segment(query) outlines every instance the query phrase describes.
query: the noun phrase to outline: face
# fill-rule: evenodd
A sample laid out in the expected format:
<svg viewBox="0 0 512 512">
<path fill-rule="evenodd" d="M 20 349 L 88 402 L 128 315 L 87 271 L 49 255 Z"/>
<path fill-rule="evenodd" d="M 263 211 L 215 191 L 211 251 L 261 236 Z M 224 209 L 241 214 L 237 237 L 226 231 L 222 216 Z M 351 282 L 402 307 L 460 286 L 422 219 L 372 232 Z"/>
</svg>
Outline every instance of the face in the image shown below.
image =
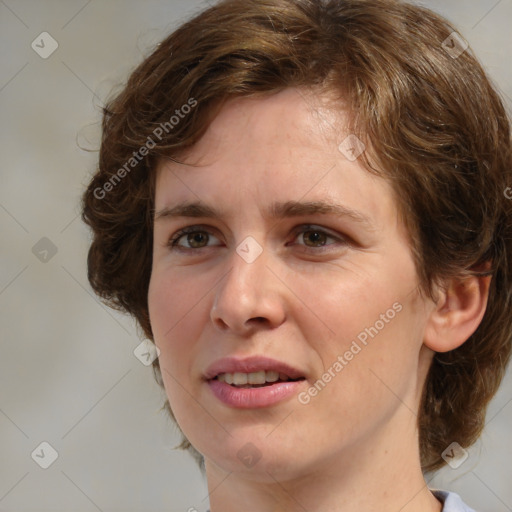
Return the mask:
<svg viewBox="0 0 512 512">
<path fill-rule="evenodd" d="M 414 431 L 415 414 L 429 355 L 421 341 L 429 308 L 419 297 L 413 257 L 390 184 L 382 178 L 372 175 L 346 149 L 345 116 L 327 109 L 321 97 L 290 89 L 265 99 L 230 99 L 203 137 L 185 158 L 187 164 L 161 163 L 156 180 L 153 262 L 148 301 L 152 326 L 166 392 L 180 428 L 208 462 L 227 471 L 245 472 L 254 478 L 287 477 L 314 470 L 333 461 L 367 453 Z M 176 208 L 184 204 L 199 203 L 202 207 Z"/>
</svg>

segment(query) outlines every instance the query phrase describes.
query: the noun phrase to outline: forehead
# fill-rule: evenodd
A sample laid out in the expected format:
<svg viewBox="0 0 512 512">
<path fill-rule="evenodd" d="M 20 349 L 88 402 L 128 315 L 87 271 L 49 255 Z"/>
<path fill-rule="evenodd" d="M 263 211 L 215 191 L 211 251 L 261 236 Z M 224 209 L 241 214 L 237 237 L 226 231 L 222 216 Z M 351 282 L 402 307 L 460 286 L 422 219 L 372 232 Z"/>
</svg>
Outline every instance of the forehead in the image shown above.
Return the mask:
<svg viewBox="0 0 512 512">
<path fill-rule="evenodd" d="M 347 131 L 348 116 L 342 103 L 338 102 L 334 108 L 330 96 L 308 88 L 289 88 L 277 93 L 259 98 L 242 97 L 229 99 L 225 102 L 201 139 L 184 154 L 183 160 L 198 164 L 222 155 L 227 156 L 243 145 L 246 152 L 252 141 L 264 142 L 265 146 L 254 147 L 254 155 L 272 152 L 275 158 L 284 150 L 296 149 L 302 153 L 310 152 L 312 156 L 314 147 L 322 151 L 327 144 L 337 145 L 340 131 Z"/>
<path fill-rule="evenodd" d="M 326 200 L 360 212 L 376 221 L 377 225 L 394 217 L 396 212 L 391 189 L 386 181 L 368 172 L 359 159 L 348 159 L 344 142 L 351 135 L 348 129 L 348 116 L 342 109 L 334 110 L 328 98 L 305 91 L 288 89 L 272 96 L 261 98 L 237 98 L 226 102 L 201 139 L 180 159 L 186 166 L 171 161 L 163 162 L 158 166 L 155 205 L 156 210 L 173 206 L 179 202 L 204 202 L 235 211 L 251 210 L 256 202 L 260 210 L 270 210 L 272 203 L 303 200 L 312 201 Z"/>
</svg>

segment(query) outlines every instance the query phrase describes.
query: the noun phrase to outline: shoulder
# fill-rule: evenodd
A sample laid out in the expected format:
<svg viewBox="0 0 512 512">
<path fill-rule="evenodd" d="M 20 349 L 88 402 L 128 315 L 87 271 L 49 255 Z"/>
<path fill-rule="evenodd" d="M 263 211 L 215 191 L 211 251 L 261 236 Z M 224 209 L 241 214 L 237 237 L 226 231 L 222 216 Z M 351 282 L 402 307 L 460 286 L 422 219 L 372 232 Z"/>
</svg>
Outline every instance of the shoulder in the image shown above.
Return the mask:
<svg viewBox="0 0 512 512">
<path fill-rule="evenodd" d="M 463 502 L 459 495 L 453 492 L 438 490 L 431 489 L 431 492 L 444 504 L 443 507 L 442 512 L 476 512 Z"/>
</svg>

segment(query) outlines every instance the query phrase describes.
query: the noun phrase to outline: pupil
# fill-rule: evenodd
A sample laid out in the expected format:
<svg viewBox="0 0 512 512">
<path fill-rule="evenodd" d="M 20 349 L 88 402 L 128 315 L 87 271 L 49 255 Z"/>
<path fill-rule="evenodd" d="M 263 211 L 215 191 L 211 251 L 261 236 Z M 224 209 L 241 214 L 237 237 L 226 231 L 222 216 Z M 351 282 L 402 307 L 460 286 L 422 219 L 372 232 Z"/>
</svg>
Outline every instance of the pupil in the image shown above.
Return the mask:
<svg viewBox="0 0 512 512">
<path fill-rule="evenodd" d="M 324 235 L 318 232 L 314 231 L 308 231 L 308 236 L 307 238 L 314 243 L 321 241 L 323 240 L 321 240 L 324 236 Z"/>
<path fill-rule="evenodd" d="M 188 240 L 191 246 L 196 247 L 198 246 L 196 245 L 201 245 L 201 242 L 204 242 L 205 237 L 204 234 L 200 233 L 194 233 L 196 234 L 189 235 Z"/>
</svg>

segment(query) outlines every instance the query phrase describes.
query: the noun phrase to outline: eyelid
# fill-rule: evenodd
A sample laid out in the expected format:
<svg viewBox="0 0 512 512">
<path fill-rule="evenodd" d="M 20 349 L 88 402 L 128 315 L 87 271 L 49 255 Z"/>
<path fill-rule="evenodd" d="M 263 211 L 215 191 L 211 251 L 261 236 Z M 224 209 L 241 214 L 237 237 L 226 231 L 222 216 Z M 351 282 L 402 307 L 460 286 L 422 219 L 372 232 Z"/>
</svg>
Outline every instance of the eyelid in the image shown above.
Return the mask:
<svg viewBox="0 0 512 512">
<path fill-rule="evenodd" d="M 295 228 L 291 233 L 296 234 L 302 233 L 308 231 L 316 231 L 321 232 L 334 239 L 339 239 L 343 236 L 333 233 L 330 229 L 318 225 L 312 224 L 301 224 Z"/>
<path fill-rule="evenodd" d="M 304 248 L 306 252 L 319 253 L 330 251 L 329 247 L 333 245 L 346 245 L 350 243 L 350 237 L 340 234 L 334 234 L 330 229 L 314 224 L 300 224 L 291 231 L 295 240 L 301 233 L 309 231 L 316 231 L 325 234 L 327 238 L 330 238 L 336 242 L 316 247 L 310 247 L 303 244 L 290 244 L 297 245 Z M 172 235 L 166 245 L 173 250 L 181 250 L 185 252 L 194 252 L 212 247 L 208 245 L 200 248 L 195 248 L 178 245 L 178 241 L 187 234 L 199 232 L 204 232 L 218 239 L 212 231 L 216 231 L 216 229 L 210 226 L 200 225 L 192 225 L 186 226 L 180 229 Z"/>
<path fill-rule="evenodd" d="M 171 236 L 167 244 L 169 246 L 172 248 L 178 247 L 182 249 L 191 251 L 198 250 L 193 248 L 181 246 L 177 244 L 180 239 L 187 234 L 191 233 L 202 232 L 206 232 L 210 236 L 216 236 L 212 232 L 213 228 L 209 226 L 197 225 L 190 225 L 192 226 L 187 226 L 180 229 Z M 208 248 L 208 246 L 205 247 L 200 249 Z"/>
</svg>

